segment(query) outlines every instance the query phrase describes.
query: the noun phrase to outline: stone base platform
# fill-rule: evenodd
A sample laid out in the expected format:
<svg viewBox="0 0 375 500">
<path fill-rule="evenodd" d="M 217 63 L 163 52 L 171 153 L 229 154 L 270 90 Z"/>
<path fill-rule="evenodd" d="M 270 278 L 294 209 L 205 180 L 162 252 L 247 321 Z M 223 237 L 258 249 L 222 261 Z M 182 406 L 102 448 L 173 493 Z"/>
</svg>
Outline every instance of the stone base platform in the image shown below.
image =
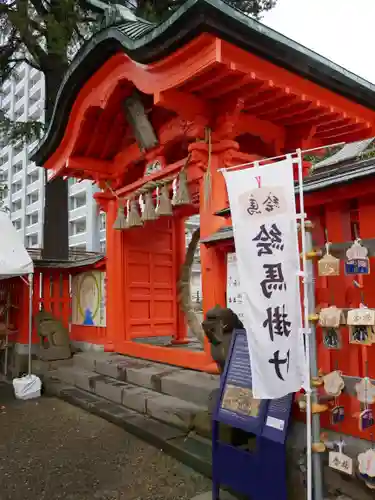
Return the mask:
<svg viewBox="0 0 375 500">
<path fill-rule="evenodd" d="M 128 409 L 149 417 L 187 432 L 195 431 L 204 434 L 204 428 L 209 421 L 207 413 L 212 392 L 219 387 L 219 377 L 205 373 L 128 357 L 111 353 L 89 351 L 75 354 L 70 362 L 65 361 L 60 364 L 37 361 L 33 362 L 33 372 L 42 376 L 47 389 L 51 381 L 58 381 L 104 399 Z M 206 428 L 206 435 L 210 436 L 210 428 Z"/>
<path fill-rule="evenodd" d="M 169 454 L 210 478 L 212 458 L 210 409 L 212 410 L 213 395 L 219 386 L 219 376 L 110 353 L 88 351 L 75 354 L 72 359 L 61 362 L 33 362 L 33 372 L 42 378 L 46 394 L 54 395 L 100 416 L 116 424 Z M 304 424 L 294 423 L 288 441 L 288 465 L 289 500 L 300 500 L 306 496 L 305 483 L 305 459 L 306 433 Z M 327 466 L 328 457 L 325 453 L 323 460 L 327 498 L 332 499 L 343 498 L 351 500 L 372 500 L 373 496 L 363 483 L 354 478 L 344 477 Z M 345 436 L 346 450 L 350 456 L 354 457 L 369 446 L 367 442 Z M 332 441 L 339 440 L 340 434 L 328 432 L 328 438 Z M 224 426 L 221 439 L 226 440 L 226 430 Z"/>
</svg>

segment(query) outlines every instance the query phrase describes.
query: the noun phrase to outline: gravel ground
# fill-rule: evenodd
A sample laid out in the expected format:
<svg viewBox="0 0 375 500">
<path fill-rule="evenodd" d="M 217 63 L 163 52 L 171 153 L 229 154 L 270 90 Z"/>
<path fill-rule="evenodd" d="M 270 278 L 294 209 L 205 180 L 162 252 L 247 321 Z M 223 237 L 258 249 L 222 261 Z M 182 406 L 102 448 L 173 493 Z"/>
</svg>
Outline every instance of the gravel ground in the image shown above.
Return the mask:
<svg viewBox="0 0 375 500">
<path fill-rule="evenodd" d="M 17 401 L 13 398 L 10 387 L 0 384 L 0 500 L 53 500 L 58 499 L 75 500 L 185 500 L 210 489 L 210 481 L 177 461 L 106 421 L 60 400 L 44 397 L 37 400 L 26 402 Z"/>
</svg>

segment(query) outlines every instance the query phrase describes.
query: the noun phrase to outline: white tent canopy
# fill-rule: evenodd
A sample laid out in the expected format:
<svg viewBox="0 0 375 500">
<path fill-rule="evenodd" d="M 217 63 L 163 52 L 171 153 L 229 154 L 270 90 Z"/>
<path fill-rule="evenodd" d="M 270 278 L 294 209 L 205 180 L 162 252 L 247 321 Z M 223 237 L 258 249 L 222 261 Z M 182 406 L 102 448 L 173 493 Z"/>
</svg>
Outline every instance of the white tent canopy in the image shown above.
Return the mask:
<svg viewBox="0 0 375 500">
<path fill-rule="evenodd" d="M 25 247 L 17 231 L 14 227 L 7 213 L 0 211 L 0 279 L 4 279 L 16 276 L 21 276 L 31 274 L 34 272 L 34 268 L 32 260 L 25 248 Z"/>
<path fill-rule="evenodd" d="M 31 373 L 31 356 L 32 334 L 32 323 L 33 279 L 34 266 L 33 262 L 24 245 L 17 231 L 14 227 L 11 220 L 6 212 L 0 210 L 0 281 L 12 277 L 19 277 L 28 283 L 29 291 L 29 324 L 28 347 L 28 368 L 29 376 Z M 6 347 L 5 361 L 4 364 L 7 369 L 7 356 L 8 352 Z M 22 277 L 28 274 L 28 280 Z"/>
</svg>

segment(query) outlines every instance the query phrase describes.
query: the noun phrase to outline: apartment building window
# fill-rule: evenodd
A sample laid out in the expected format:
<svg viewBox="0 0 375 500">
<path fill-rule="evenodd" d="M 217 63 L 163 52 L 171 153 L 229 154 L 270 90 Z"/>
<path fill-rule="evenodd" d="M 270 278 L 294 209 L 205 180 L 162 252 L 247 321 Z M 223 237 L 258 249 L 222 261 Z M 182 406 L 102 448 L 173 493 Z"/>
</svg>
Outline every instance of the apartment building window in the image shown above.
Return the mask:
<svg viewBox="0 0 375 500">
<path fill-rule="evenodd" d="M 105 230 L 106 228 L 106 214 L 105 212 L 101 212 L 100 215 L 100 230 Z"/>
<path fill-rule="evenodd" d="M 8 188 L 7 184 L 3 184 L 5 185 L 0 185 L 0 202 L 2 202 L 7 198 L 8 192 Z"/>
<path fill-rule="evenodd" d="M 18 192 L 22 189 L 22 181 L 17 181 L 11 185 L 11 193 L 14 194 Z"/>
<path fill-rule="evenodd" d="M 82 207 L 86 205 L 86 193 L 84 192 L 85 193 L 80 193 L 80 195 L 72 196 L 70 198 L 70 210 L 74 210 L 78 208 Z"/>
<path fill-rule="evenodd" d="M 1 171 L 0 172 L 0 183 L 3 184 L 8 182 L 8 172 L 7 170 L 3 170 Z"/>
<path fill-rule="evenodd" d="M 11 103 L 10 102 L 8 103 L 3 106 L 3 110 L 4 114 L 10 113 L 9 112 L 11 107 Z"/>
<path fill-rule="evenodd" d="M 35 233 L 28 235 L 26 238 L 26 247 L 34 247 L 38 245 L 38 234 L 36 233 Z"/>
<path fill-rule="evenodd" d="M 27 195 L 27 205 L 30 205 L 38 201 L 39 197 L 39 195 L 38 191 L 35 191 Z"/>
<path fill-rule="evenodd" d="M 31 106 L 37 102 L 41 99 L 41 89 L 39 89 L 35 91 L 30 95 L 29 101 L 29 105 Z"/>
<path fill-rule="evenodd" d="M 22 207 L 22 200 L 20 199 L 13 202 L 12 201 L 11 210 L 13 212 L 20 210 Z"/>
<path fill-rule="evenodd" d="M 33 87 L 40 81 L 41 77 L 41 73 L 37 72 L 30 80 L 30 85 L 31 89 Z"/>
<path fill-rule="evenodd" d="M 27 215 L 27 227 L 31 226 L 32 225 L 37 224 L 39 219 L 38 212 L 34 212 L 34 213 Z"/>
<path fill-rule="evenodd" d="M 70 235 L 72 236 L 85 233 L 86 231 L 86 221 L 85 219 L 81 219 L 79 220 L 70 222 Z"/>
<path fill-rule="evenodd" d="M 76 245 L 72 247 L 73 251 L 75 250 L 82 251 L 86 251 L 86 247 L 87 248 L 85 243 L 77 245 Z"/>
<path fill-rule="evenodd" d="M 14 145 L 13 150 L 14 156 L 15 156 L 20 153 L 23 149 L 23 145 L 22 142 L 18 142 L 18 143 Z"/>
<path fill-rule="evenodd" d="M 32 184 L 37 181 L 39 180 L 39 170 L 36 170 L 31 173 L 27 175 L 27 181 L 26 179 L 27 185 L 28 185 Z"/>
<path fill-rule="evenodd" d="M 79 182 L 79 179 L 73 178 L 69 178 L 69 180 L 68 181 L 70 186 L 71 186 Z"/>
<path fill-rule="evenodd" d="M 13 222 L 13 226 L 14 226 L 16 230 L 20 230 L 22 227 L 22 223 L 21 219 L 17 219 L 13 221 L 11 222 Z"/>
<path fill-rule="evenodd" d="M 35 121 L 36 121 L 40 118 L 42 114 L 42 110 L 38 107 L 30 116 L 29 114 L 29 119 Z"/>
<path fill-rule="evenodd" d="M 23 167 L 22 161 L 19 161 L 13 165 L 12 170 L 12 174 L 14 175 L 22 171 Z"/>
<path fill-rule="evenodd" d="M 105 252 L 106 254 L 106 242 L 107 241 L 104 240 L 100 241 L 100 252 L 104 254 Z"/>
<path fill-rule="evenodd" d="M 9 158 L 9 154 L 7 153 L 4 154 L 4 155 L 0 157 L 0 166 L 2 166 L 8 162 Z"/>
<path fill-rule="evenodd" d="M 11 90 L 11 86 L 5 86 L 5 84 L 2 90 L 3 97 L 4 99 L 8 97 L 10 94 Z"/>
<path fill-rule="evenodd" d="M 22 79 L 25 77 L 25 67 L 23 66 L 17 73 L 17 79 L 21 80 Z"/>
<path fill-rule="evenodd" d="M 24 105 L 22 105 L 19 109 L 15 111 L 14 116 L 16 120 L 20 118 L 21 118 L 21 117 L 24 113 Z"/>
<path fill-rule="evenodd" d="M 17 102 L 24 97 L 24 87 L 21 87 L 19 91 L 17 91 L 16 95 L 15 93 L 15 98 L 16 102 Z"/>
</svg>

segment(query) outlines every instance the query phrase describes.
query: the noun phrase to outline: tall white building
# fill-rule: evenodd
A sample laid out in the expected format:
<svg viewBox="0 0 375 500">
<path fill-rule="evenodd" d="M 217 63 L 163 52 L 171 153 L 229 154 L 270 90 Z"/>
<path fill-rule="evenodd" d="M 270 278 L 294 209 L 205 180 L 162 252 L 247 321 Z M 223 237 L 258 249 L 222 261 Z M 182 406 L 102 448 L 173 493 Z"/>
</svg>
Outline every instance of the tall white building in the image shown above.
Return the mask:
<svg viewBox="0 0 375 500">
<path fill-rule="evenodd" d="M 36 146 L 35 142 L 25 147 L 21 145 L 0 145 L 0 182 L 6 182 L 8 187 L 7 195 L 3 200 L 3 206 L 8 207 L 13 224 L 22 236 L 28 249 L 41 247 L 43 239 L 44 170 L 28 160 L 29 152 Z M 69 245 L 74 248 L 105 253 L 106 222 L 104 213 L 97 214 L 97 205 L 92 195 L 98 190 L 90 181 L 78 181 L 69 178 Z M 0 108 L 4 110 L 10 118 L 16 121 L 39 120 L 44 121 L 44 78 L 41 73 L 25 64 L 18 69 L 18 78 L 14 80 L 9 80 L 4 84 L 0 97 Z M 192 291 L 192 298 L 200 300 L 201 294 L 199 253 L 193 268 L 191 285 Z M 186 240 L 188 245 L 193 231 L 199 224 L 199 217 L 195 216 L 188 220 L 186 226 Z"/>
<path fill-rule="evenodd" d="M 40 247 L 42 243 L 44 192 L 44 170 L 28 160 L 29 152 L 35 147 L 35 142 L 25 147 L 21 144 L 12 146 L 3 145 L 0 151 L 0 162 L 1 180 L 8 185 L 7 195 L 3 201 L 4 206 L 9 208 L 14 226 L 21 233 L 27 247 Z M 69 192 L 69 243 L 71 247 L 92 251 L 105 251 L 105 224 L 104 213 L 98 218 L 96 204 L 92 194 L 97 190 L 90 181 L 76 182 L 70 179 Z M 17 80 L 10 79 L 4 84 L 0 97 L 0 106 L 10 118 L 16 121 L 37 120 L 44 121 L 44 79 L 41 73 L 25 64 L 19 67 Z"/>
</svg>

